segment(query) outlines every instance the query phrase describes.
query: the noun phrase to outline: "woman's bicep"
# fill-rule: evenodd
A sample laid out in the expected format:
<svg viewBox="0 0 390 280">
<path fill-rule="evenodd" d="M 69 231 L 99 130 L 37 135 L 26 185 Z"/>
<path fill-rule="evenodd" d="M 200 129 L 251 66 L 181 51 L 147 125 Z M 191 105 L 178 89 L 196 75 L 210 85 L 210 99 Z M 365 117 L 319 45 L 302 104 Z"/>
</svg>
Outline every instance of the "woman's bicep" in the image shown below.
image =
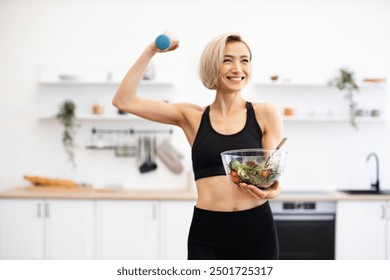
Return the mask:
<svg viewBox="0 0 390 280">
<path fill-rule="evenodd" d="M 144 99 L 136 97 L 132 97 L 132 98 L 118 105 L 115 104 L 116 107 L 121 110 L 145 119 L 156 122 L 174 125 L 180 125 L 184 120 L 184 116 L 183 111 L 182 104 L 176 103 L 168 103 L 162 100 Z"/>
</svg>

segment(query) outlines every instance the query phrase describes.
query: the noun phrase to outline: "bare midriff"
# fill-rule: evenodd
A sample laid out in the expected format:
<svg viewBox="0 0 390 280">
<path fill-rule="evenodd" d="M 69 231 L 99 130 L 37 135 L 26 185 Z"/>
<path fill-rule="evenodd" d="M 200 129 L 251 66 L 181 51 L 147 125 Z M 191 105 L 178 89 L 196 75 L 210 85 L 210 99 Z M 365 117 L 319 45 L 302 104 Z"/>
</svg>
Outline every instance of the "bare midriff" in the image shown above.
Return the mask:
<svg viewBox="0 0 390 280">
<path fill-rule="evenodd" d="M 198 208 L 207 210 L 228 212 L 233 211 L 240 211 L 253 208 L 263 204 L 268 200 L 264 199 L 256 199 L 249 194 L 240 190 L 238 186 L 231 182 L 227 176 L 223 175 L 224 176 L 216 176 L 198 179 L 196 182 L 198 194 L 198 198 L 196 206 Z"/>
</svg>

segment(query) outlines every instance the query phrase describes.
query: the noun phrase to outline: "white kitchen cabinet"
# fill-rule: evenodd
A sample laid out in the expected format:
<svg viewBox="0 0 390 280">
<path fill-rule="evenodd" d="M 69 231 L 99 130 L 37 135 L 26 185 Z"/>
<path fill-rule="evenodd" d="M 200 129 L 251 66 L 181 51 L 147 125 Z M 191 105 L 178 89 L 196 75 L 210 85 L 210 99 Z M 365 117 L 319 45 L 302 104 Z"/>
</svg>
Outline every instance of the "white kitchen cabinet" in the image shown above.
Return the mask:
<svg viewBox="0 0 390 280">
<path fill-rule="evenodd" d="M 89 201 L 67 200 L 3 199 L 0 202 L 0 259 L 93 259 L 95 254 L 94 247 L 94 201 Z"/>
<path fill-rule="evenodd" d="M 0 260 L 8 259 L 12 260 L 21 259 L 27 259 L 31 260 L 44 258 L 44 219 L 42 218 L 43 212 L 43 201 L 32 199 L 27 200 L 19 199 L 0 199 Z"/>
<path fill-rule="evenodd" d="M 159 228 L 159 205 L 158 201 L 143 201 L 125 200 L 121 201 L 115 200 L 98 200 L 97 205 L 97 258 L 106 260 L 113 259 L 159 259 L 159 253 L 158 234 Z"/>
<path fill-rule="evenodd" d="M 187 243 L 189 230 L 192 219 L 193 212 L 196 201 L 188 201 L 161 201 L 161 233 L 160 237 L 161 251 L 161 259 L 187 259 Z"/>
<path fill-rule="evenodd" d="M 390 202 L 382 200 L 374 201 L 339 201 L 337 206 L 336 227 L 336 259 L 353 260 L 363 259 L 368 260 L 377 260 L 390 259 L 390 252 L 389 248 L 390 238 Z"/>
<path fill-rule="evenodd" d="M 95 258 L 95 243 L 94 200 L 45 200 L 45 236 L 46 248 L 45 253 L 46 259 L 74 259 L 78 260 Z"/>
</svg>

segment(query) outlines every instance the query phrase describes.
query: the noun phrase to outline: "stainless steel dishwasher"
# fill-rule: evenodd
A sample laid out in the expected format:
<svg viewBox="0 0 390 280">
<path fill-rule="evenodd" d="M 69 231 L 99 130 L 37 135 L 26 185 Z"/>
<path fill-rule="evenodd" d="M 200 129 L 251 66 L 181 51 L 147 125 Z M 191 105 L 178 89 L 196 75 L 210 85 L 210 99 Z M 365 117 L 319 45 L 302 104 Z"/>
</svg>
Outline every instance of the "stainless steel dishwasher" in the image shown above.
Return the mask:
<svg viewBox="0 0 390 280">
<path fill-rule="evenodd" d="M 317 200 L 309 201 L 305 199 L 299 200 L 289 199 L 285 201 L 271 200 L 270 203 L 273 213 L 279 240 L 280 259 L 285 260 L 330 260 L 335 259 L 335 231 L 336 201 L 330 201 Z M 301 198 L 307 196 L 325 196 L 327 193 L 317 192 L 292 192 L 292 198 L 296 193 L 296 196 Z"/>
</svg>

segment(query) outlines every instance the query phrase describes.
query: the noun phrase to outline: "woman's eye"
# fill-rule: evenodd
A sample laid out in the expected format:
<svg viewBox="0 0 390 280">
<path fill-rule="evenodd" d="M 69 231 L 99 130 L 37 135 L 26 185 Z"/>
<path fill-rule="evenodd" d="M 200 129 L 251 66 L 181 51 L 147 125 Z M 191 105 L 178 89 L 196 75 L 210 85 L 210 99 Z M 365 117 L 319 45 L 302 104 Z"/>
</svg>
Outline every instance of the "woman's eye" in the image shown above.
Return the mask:
<svg viewBox="0 0 390 280">
<path fill-rule="evenodd" d="M 242 60 L 243 63 L 249 63 L 249 60 L 247 59 Z"/>
<path fill-rule="evenodd" d="M 223 61 L 224 63 L 231 62 L 233 61 L 230 59 L 224 59 Z"/>
</svg>

